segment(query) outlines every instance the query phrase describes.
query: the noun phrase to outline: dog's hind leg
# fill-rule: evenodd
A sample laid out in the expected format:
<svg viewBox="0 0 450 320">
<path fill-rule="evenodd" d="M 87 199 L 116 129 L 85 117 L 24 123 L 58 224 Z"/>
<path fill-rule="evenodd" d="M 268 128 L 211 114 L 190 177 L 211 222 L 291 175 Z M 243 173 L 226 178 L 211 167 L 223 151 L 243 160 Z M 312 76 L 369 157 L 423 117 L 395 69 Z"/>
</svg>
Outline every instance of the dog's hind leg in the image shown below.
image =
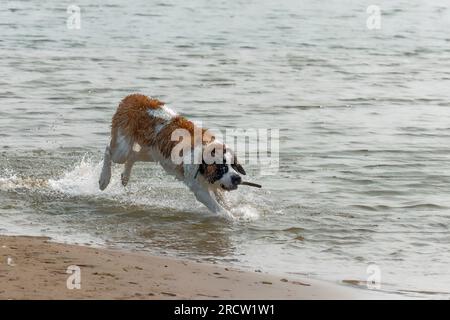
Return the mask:
<svg viewBox="0 0 450 320">
<path fill-rule="evenodd" d="M 105 150 L 103 162 L 103 166 L 99 181 L 99 189 L 103 191 L 108 185 L 110 181 L 111 177 L 111 151 L 110 146 L 107 146 Z"/>
<path fill-rule="evenodd" d="M 111 177 L 111 168 L 112 162 L 122 164 L 126 162 L 130 153 L 131 149 L 131 139 L 122 134 L 121 133 L 120 129 L 118 130 L 112 130 L 111 137 L 110 145 L 106 147 L 103 164 L 102 172 L 100 176 L 99 182 L 99 186 L 100 190 L 104 190 L 108 185 L 110 181 Z"/>
<path fill-rule="evenodd" d="M 113 132 L 111 142 L 111 158 L 114 163 L 123 164 L 127 161 L 129 157 L 132 152 L 132 145 L 133 143 L 131 138 L 127 136 L 122 134 L 120 128 L 117 132 Z"/>
<path fill-rule="evenodd" d="M 123 186 L 126 186 L 128 184 L 131 173 L 132 168 L 134 164 L 138 161 L 146 162 L 150 162 L 154 161 L 154 160 L 150 154 L 149 149 L 144 147 L 144 148 L 139 145 L 140 144 L 135 143 L 133 146 L 132 151 L 130 151 L 129 155 L 126 162 L 125 163 L 124 170 L 121 176 L 121 181 Z"/>
<path fill-rule="evenodd" d="M 136 157 L 134 153 L 128 158 L 128 159 L 125 163 L 124 170 L 122 174 L 121 175 L 121 182 L 124 187 L 127 185 L 130 177 L 132 168 L 134 164 L 136 161 Z"/>
</svg>

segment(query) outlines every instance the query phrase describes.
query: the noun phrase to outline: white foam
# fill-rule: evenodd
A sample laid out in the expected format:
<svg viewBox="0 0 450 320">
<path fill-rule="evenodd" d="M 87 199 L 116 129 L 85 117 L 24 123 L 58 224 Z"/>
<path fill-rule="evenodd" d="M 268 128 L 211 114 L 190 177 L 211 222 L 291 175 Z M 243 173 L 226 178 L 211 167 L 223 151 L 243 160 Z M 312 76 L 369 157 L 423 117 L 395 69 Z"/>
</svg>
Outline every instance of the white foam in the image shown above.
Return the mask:
<svg viewBox="0 0 450 320">
<path fill-rule="evenodd" d="M 229 210 L 231 215 L 233 216 L 235 220 L 248 221 L 253 221 L 259 219 L 261 215 L 260 208 L 255 207 L 255 203 L 261 204 L 261 201 L 255 198 L 255 194 L 251 193 L 251 191 L 248 191 L 244 194 L 241 190 L 230 192 L 225 194 L 228 205 L 230 208 Z"/>
<path fill-rule="evenodd" d="M 252 221 L 257 220 L 260 216 L 260 214 L 256 208 L 249 205 L 240 205 L 230 210 L 233 216 L 238 219 L 241 220 L 248 221 Z"/>
<path fill-rule="evenodd" d="M 102 162 L 94 163 L 91 159 L 86 156 L 84 156 L 78 164 L 70 170 L 66 171 L 62 176 L 56 179 L 49 179 L 48 182 L 49 187 L 55 191 L 68 195 L 75 196 L 91 196 L 96 195 L 101 196 L 105 195 L 120 194 L 124 192 L 118 187 L 119 181 L 117 172 L 114 172 L 108 189 L 102 192 L 99 188 L 98 181 L 101 172 Z"/>
</svg>

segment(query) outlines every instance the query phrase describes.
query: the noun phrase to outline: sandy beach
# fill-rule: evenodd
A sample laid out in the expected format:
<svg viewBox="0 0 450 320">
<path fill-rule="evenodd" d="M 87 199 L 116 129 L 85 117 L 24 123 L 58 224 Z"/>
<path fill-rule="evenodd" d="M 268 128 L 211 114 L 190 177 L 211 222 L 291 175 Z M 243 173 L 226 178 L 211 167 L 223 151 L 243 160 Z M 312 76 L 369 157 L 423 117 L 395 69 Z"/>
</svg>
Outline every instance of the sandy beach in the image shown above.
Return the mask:
<svg viewBox="0 0 450 320">
<path fill-rule="evenodd" d="M 293 279 L 256 272 L 249 272 L 230 267 L 200 263 L 163 257 L 157 257 L 146 254 L 55 243 L 43 237 L 9 236 L 0 236 L 0 299 L 385 299 L 391 296 L 365 290 L 309 279 Z M 72 275 L 66 271 L 69 266 L 78 266 L 80 270 L 80 289 L 67 289 L 67 279 Z"/>
</svg>

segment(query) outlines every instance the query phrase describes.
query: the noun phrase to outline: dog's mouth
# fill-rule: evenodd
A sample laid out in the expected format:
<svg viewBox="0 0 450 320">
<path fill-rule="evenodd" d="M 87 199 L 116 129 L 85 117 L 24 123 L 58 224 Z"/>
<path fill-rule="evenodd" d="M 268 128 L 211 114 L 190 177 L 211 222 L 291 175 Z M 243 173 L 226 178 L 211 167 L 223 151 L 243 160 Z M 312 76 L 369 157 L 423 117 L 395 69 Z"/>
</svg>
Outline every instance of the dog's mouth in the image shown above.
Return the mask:
<svg viewBox="0 0 450 320">
<path fill-rule="evenodd" d="M 229 191 L 236 190 L 238 187 L 238 185 L 233 185 L 229 187 L 228 187 L 223 184 L 219 185 L 221 186 L 221 188 L 227 191 Z"/>
</svg>

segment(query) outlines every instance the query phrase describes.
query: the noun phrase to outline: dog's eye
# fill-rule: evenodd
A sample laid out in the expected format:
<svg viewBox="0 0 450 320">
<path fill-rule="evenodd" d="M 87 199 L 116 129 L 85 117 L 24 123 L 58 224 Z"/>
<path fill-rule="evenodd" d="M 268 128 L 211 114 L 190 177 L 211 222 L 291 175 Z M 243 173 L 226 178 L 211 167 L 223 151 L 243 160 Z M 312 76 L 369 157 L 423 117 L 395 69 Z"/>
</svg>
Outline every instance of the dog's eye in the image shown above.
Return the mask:
<svg viewBox="0 0 450 320">
<path fill-rule="evenodd" d="M 219 176 L 220 174 L 220 176 L 228 172 L 228 166 L 224 165 L 218 165 L 217 168 L 217 172 Z"/>
</svg>

